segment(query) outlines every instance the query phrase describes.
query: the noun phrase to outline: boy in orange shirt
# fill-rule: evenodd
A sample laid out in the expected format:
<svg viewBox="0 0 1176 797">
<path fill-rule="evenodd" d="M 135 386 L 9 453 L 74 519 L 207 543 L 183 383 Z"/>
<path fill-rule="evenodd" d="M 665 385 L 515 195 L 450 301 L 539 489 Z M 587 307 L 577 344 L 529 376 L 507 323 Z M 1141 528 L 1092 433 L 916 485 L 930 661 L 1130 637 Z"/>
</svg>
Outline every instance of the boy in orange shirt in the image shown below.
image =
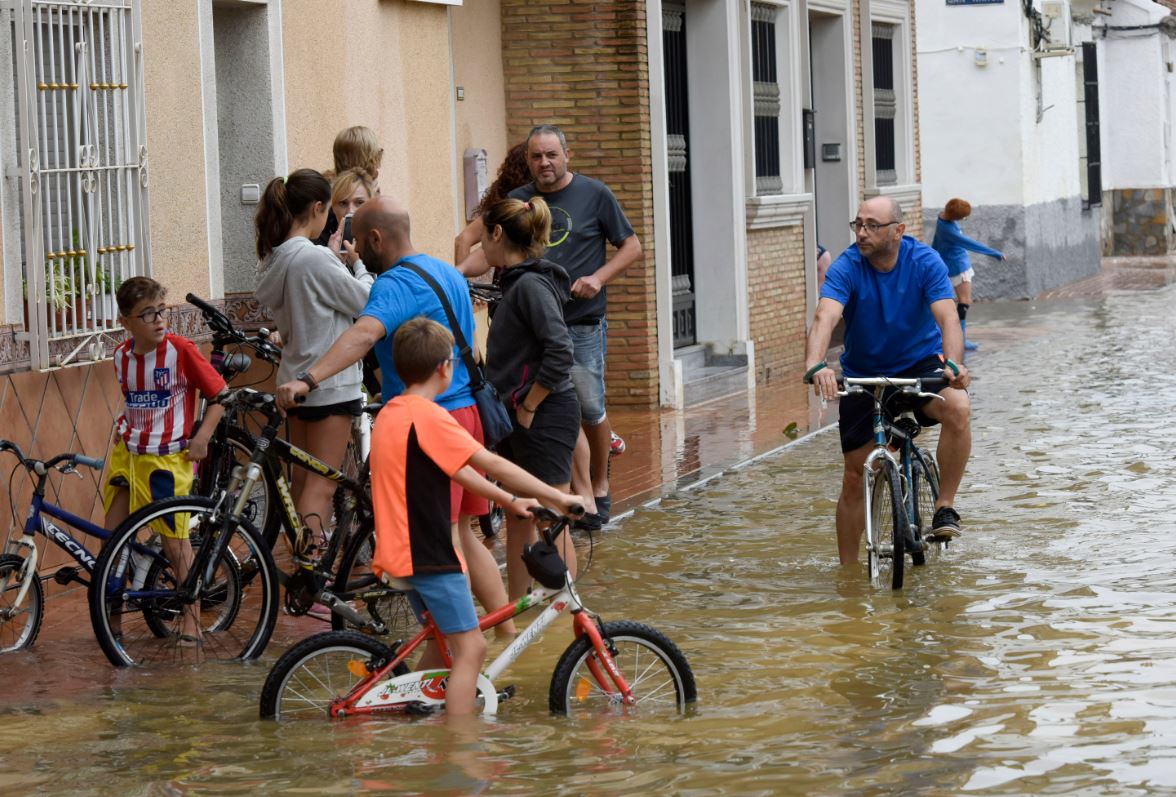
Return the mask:
<svg viewBox="0 0 1176 797">
<path fill-rule="evenodd" d="M 451 715 L 472 714 L 475 705 L 477 678 L 485 658 L 486 641 L 479 627 L 464 563 L 450 523 L 450 479 L 522 517 L 540 501 L 568 513 L 584 499 L 557 491 L 506 460 L 486 450 L 433 399 L 450 385 L 455 357 L 453 336 L 444 326 L 421 316 L 401 325 L 393 339 L 394 362 L 406 390 L 383 407 L 373 428 L 370 461 L 377 545 L 373 558 L 373 572 L 407 581 L 414 590 L 408 594 L 419 616 L 427 609 L 447 639 L 454 656 L 446 691 L 446 712 Z M 481 476 L 475 469 L 482 470 L 511 490 L 531 497 L 518 498 Z"/>
</svg>

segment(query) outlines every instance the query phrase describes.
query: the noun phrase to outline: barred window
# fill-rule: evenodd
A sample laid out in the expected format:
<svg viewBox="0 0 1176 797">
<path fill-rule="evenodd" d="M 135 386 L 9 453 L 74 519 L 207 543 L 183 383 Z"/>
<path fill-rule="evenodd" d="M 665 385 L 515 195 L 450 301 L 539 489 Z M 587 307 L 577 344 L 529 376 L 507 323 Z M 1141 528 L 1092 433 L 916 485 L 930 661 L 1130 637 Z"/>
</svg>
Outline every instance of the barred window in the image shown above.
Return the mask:
<svg viewBox="0 0 1176 797">
<path fill-rule="evenodd" d="M 895 54 L 894 49 L 896 25 L 887 23 L 873 22 L 872 26 L 873 78 L 875 142 L 875 161 L 876 183 L 880 185 L 894 185 L 897 181 L 896 158 L 897 145 L 896 138 L 896 114 L 897 108 L 895 78 Z"/>
<path fill-rule="evenodd" d="M 11 5 L 3 34 L 8 34 L 15 67 L 13 86 L 17 145 L 11 149 L 14 161 L 3 165 L 19 176 L 19 199 L 5 205 L 6 215 L 19 214 L 19 257 L 32 364 L 36 369 L 62 364 L 87 353 L 86 341 L 117 329 L 114 294 L 119 284 L 132 275 L 147 273 L 146 150 L 138 0 L 107 0 L 99 5 L 78 5 L 44 0 L 21 0 Z M 6 271 L 14 268 L 12 251 L 5 251 Z"/>
<path fill-rule="evenodd" d="M 779 194 L 783 189 L 780 135 L 781 93 L 778 81 L 777 56 L 776 6 L 754 2 L 750 4 L 751 18 L 751 38 L 754 117 L 755 188 L 758 195 Z"/>
</svg>

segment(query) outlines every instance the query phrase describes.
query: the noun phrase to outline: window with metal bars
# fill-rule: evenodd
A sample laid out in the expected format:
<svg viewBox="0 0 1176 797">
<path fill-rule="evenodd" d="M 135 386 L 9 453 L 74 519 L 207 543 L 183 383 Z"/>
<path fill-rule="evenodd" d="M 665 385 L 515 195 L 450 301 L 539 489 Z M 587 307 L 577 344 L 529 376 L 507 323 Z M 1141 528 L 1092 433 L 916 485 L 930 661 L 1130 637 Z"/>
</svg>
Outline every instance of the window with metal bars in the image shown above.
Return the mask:
<svg viewBox="0 0 1176 797">
<path fill-rule="evenodd" d="M 872 48 L 875 143 L 875 177 L 877 185 L 894 185 L 897 181 L 896 154 L 897 150 L 896 129 L 897 103 L 895 85 L 895 56 L 894 49 L 896 25 L 887 23 L 873 22 L 872 27 Z"/>
<path fill-rule="evenodd" d="M 13 52 L 16 131 L 15 161 L 4 166 L 20 177 L 19 201 L 5 205 L 6 214 L 19 213 L 19 263 L 32 366 L 42 368 L 105 352 L 103 348 L 86 344 L 118 328 L 114 293 L 124 279 L 147 272 L 146 149 L 138 0 L 107 0 L 100 4 L 38 0 L 20 0 L 9 7 L 6 29 Z M 6 269 L 14 268 L 12 254 L 6 250 Z"/>
<path fill-rule="evenodd" d="M 780 125 L 781 99 L 777 68 L 777 53 L 776 6 L 759 3 L 750 3 L 753 95 L 754 111 L 753 127 L 756 189 L 757 195 L 779 194 L 783 189 L 781 162 Z"/>
</svg>

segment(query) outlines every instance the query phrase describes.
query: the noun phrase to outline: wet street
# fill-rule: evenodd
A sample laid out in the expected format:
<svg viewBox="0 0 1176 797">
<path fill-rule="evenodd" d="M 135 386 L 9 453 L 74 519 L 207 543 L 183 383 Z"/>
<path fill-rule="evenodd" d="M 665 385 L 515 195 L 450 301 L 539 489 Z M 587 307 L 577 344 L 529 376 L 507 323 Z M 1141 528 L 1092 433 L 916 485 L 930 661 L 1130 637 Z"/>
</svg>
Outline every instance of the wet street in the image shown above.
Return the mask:
<svg viewBox="0 0 1176 797">
<path fill-rule="evenodd" d="M 259 690 L 267 670 L 298 630 L 285 624 L 259 664 L 115 673 L 106 665 L 78 613 L 79 636 L 0 659 L 0 794 L 345 794 L 358 793 L 577 795 L 1171 794 L 1176 792 L 1176 548 L 1171 534 L 1176 478 L 1176 429 L 1170 408 L 1176 391 L 1175 287 L 1092 298 L 977 305 L 968 320 L 981 349 L 968 359 L 974 374 L 974 452 L 960 503 L 966 535 L 923 569 L 909 573 L 902 593 L 871 588 L 863 571 L 837 568 L 831 523 L 841 470 L 835 430 L 825 430 L 760 460 L 637 511 L 599 539 L 580 589 L 586 604 L 606 618 L 647 621 L 669 635 L 686 653 L 698 678 L 699 704 L 688 717 L 570 720 L 547 713 L 547 690 L 556 659 L 572 637 L 560 623 L 506 675 L 519 693 L 472 734 L 456 735 L 439 719 L 274 724 L 257 720 Z"/>
</svg>

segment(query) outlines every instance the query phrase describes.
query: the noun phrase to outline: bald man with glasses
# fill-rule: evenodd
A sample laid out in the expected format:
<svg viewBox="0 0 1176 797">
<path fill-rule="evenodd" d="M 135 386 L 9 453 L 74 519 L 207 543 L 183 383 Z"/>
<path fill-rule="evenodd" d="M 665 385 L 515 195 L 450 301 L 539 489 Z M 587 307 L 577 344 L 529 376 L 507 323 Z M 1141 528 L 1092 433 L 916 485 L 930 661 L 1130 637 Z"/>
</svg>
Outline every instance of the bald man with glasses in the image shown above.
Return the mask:
<svg viewBox="0 0 1176 797">
<path fill-rule="evenodd" d="M 969 373 L 962 363 L 964 342 L 947 268 L 932 248 L 906 234 L 901 208 L 891 197 L 876 197 L 863 202 L 850 226 L 857 239 L 828 269 L 807 341 L 805 382 L 812 382 L 816 394 L 827 401 L 837 397 L 836 375 L 825 361 L 833 330 L 841 318 L 845 319 L 845 347 L 839 363 L 845 376 L 910 378 L 945 377 L 950 385 L 939 393 L 946 401 L 928 400 L 916 413 L 922 426 L 942 425 L 937 453 L 941 473 L 940 492 L 932 525 L 932 538 L 949 539 L 960 535 L 960 518 L 953 505 L 971 451 Z M 839 406 L 839 425 L 844 464 L 843 481 L 836 514 L 838 549 L 842 565 L 857 563 L 864 524 L 863 467 L 873 444 L 873 395 L 859 394 L 843 398 Z"/>
</svg>

